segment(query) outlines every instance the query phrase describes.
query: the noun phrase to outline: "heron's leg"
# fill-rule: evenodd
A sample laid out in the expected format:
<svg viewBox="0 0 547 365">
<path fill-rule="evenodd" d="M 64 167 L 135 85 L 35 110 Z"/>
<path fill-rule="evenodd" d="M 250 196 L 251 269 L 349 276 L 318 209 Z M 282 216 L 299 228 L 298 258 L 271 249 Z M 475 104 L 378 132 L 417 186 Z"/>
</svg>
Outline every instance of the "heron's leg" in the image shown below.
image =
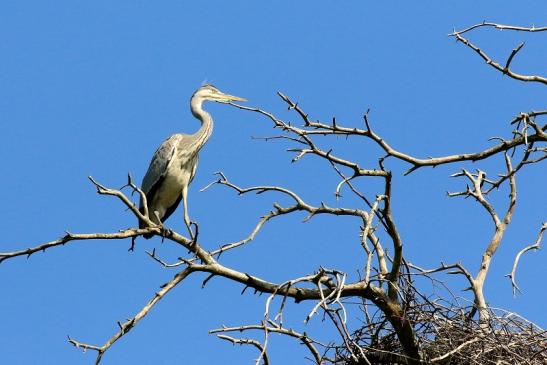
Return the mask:
<svg viewBox="0 0 547 365">
<path fill-rule="evenodd" d="M 188 187 L 186 185 L 182 190 L 183 210 L 184 217 L 184 221 L 189 233 L 192 240 L 194 240 L 195 235 L 191 228 L 192 223 L 190 220 L 188 211 L 187 198 Z"/>
<path fill-rule="evenodd" d="M 183 209 L 184 221 L 187 227 L 191 226 L 190 225 L 190 221 L 188 212 L 187 199 L 187 186 L 183 187 L 182 191 Z"/>
<path fill-rule="evenodd" d="M 161 235 L 164 237 L 170 234 L 170 229 L 166 228 L 162 222 L 160 216 L 159 212 L 156 210 L 155 209 L 153 213 L 158 223 L 156 223 L 161 229 Z"/>
<path fill-rule="evenodd" d="M 158 211 L 156 210 L 153 211 L 154 216 L 156 219 L 156 221 L 158 225 L 162 225 L 161 223 L 161 219 Z M 153 217 L 148 217 L 151 218 Z"/>
</svg>

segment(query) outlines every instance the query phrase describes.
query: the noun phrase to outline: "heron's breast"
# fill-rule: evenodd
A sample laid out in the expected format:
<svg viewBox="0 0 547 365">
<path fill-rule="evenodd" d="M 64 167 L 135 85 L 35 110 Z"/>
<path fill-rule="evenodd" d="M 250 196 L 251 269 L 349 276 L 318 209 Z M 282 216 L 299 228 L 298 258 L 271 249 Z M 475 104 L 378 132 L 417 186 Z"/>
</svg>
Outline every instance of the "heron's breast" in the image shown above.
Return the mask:
<svg viewBox="0 0 547 365">
<path fill-rule="evenodd" d="M 195 167 L 197 162 L 197 158 L 186 159 L 176 158 L 170 162 L 165 174 L 163 182 L 158 192 L 158 197 L 161 201 L 160 204 L 165 204 L 168 206 L 175 202 L 181 194 L 183 188 L 189 185 L 195 173 Z"/>
</svg>

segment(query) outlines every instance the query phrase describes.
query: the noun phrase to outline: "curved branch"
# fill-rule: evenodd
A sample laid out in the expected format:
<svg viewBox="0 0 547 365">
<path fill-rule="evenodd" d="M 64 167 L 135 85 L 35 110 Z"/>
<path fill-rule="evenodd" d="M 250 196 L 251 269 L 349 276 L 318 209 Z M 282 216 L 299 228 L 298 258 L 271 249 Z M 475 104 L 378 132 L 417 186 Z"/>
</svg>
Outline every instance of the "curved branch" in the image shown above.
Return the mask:
<svg viewBox="0 0 547 365">
<path fill-rule="evenodd" d="M 547 223 L 543 223 L 537 238 L 535 242 L 519 251 L 514 260 L 511 272 L 505 276 L 510 278 L 512 286 L 513 294 L 515 296 L 517 291 L 520 292 L 520 288 L 518 286 L 516 282 L 516 272 L 518 265 L 520 259 L 523 254 L 531 250 L 539 250 L 541 247 L 541 243 L 545 230 L 547 230 Z"/>
<path fill-rule="evenodd" d="M 467 28 L 460 31 L 455 31 L 448 36 L 453 36 L 456 34 L 463 34 L 478 28 L 485 27 L 492 27 L 501 30 L 506 30 L 526 32 L 538 32 L 547 31 L 547 27 L 534 27 L 536 26 L 528 27 L 522 27 L 518 26 L 506 25 L 489 22 L 484 21 L 484 22 L 477 24 Z"/>
<path fill-rule="evenodd" d="M 219 334 L 217 337 L 224 340 L 231 342 L 232 344 L 247 345 L 251 345 L 257 348 L 260 352 L 259 358 L 257 360 L 256 364 L 258 364 L 261 358 L 263 361 L 263 365 L 269 365 L 269 361 L 265 346 L 264 346 L 258 341 L 253 339 L 243 338 L 236 338 L 226 335 Z"/>
<path fill-rule="evenodd" d="M 509 67 L 511 62 L 513 58 L 522 48 L 525 45 L 522 43 L 512 51 L 506 62 L 506 66 L 502 66 L 496 62 L 481 49 L 472 43 L 467 39 L 461 36 L 461 33 L 456 32 L 452 34 L 459 42 L 464 44 L 471 49 L 477 53 L 486 63 L 495 69 L 512 78 L 520 81 L 529 82 L 536 82 L 541 83 L 547 85 L 547 78 L 542 76 L 534 75 L 525 75 L 516 73 L 512 71 Z"/>
<path fill-rule="evenodd" d="M 297 332 L 290 328 L 286 328 L 282 327 L 270 322 L 269 326 L 261 324 L 262 325 L 248 325 L 233 327 L 224 327 L 216 329 L 210 330 L 209 333 L 213 334 L 225 332 L 241 332 L 251 330 L 257 330 L 280 334 L 295 338 L 301 341 L 308 349 L 312 355 L 317 365 L 322 365 L 322 358 L 319 352 L 314 345 L 318 341 L 313 340 L 305 333 L 301 333 Z M 326 345 L 321 345 L 324 347 Z"/>
<path fill-rule="evenodd" d="M 320 206 L 314 206 L 307 203 L 297 194 L 288 189 L 276 186 L 256 186 L 245 188 L 239 187 L 228 180 L 224 174 L 217 173 L 222 177 L 212 184 L 224 185 L 234 190 L 241 195 L 254 192 L 254 193 L 261 194 L 267 192 L 276 192 L 284 194 L 294 200 L 295 204 L 289 207 L 282 207 L 276 204 L 274 206 L 276 210 L 270 214 L 271 217 L 291 213 L 295 211 L 305 211 L 309 213 L 309 216 L 305 219 L 307 220 L 318 214 L 324 214 L 341 215 L 354 216 L 368 218 L 368 213 L 360 209 L 342 208 L 331 207 L 321 202 Z M 262 221 L 258 223 L 260 225 Z"/>
</svg>

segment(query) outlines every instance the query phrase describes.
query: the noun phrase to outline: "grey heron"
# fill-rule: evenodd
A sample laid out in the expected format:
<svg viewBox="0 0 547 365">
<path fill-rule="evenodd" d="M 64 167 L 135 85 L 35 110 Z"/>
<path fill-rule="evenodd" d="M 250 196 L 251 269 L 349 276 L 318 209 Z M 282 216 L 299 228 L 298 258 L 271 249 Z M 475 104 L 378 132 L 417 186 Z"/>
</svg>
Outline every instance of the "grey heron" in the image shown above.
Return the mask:
<svg viewBox="0 0 547 365">
<path fill-rule="evenodd" d="M 195 133 L 190 135 L 177 133 L 166 139 L 155 152 L 140 187 L 146 196 L 149 218 L 155 223 L 160 225 L 175 211 L 181 200 L 183 201 L 184 221 L 191 234 L 187 200 L 188 187 L 194 177 L 198 162 L 198 153 L 208 140 L 213 130 L 213 118 L 202 107 L 203 102 L 212 101 L 225 103 L 233 101 L 246 101 L 245 99 L 224 93 L 213 86 L 208 84 L 197 89 L 191 97 L 190 104 L 192 115 L 201 122 L 201 128 Z M 141 198 L 139 210 L 144 213 L 143 202 Z M 141 221 L 138 227 L 145 228 L 146 224 Z M 144 238 L 150 238 L 154 234 L 144 234 Z"/>
</svg>

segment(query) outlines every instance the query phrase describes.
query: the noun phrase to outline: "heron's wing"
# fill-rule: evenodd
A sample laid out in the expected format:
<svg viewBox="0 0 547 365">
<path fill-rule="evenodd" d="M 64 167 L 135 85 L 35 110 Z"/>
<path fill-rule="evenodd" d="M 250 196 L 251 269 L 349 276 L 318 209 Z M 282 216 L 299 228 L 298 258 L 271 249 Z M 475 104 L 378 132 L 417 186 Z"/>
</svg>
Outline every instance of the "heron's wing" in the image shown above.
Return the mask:
<svg viewBox="0 0 547 365">
<path fill-rule="evenodd" d="M 167 209 L 165 213 L 161 219 L 162 222 L 165 222 L 176 209 L 180 203 L 182 199 L 182 193 L 173 204 L 169 207 Z"/>
<path fill-rule="evenodd" d="M 179 135 L 173 135 L 163 142 L 154 154 L 151 161 L 148 169 L 142 181 L 141 188 L 148 198 L 150 193 L 153 191 L 156 184 L 163 179 L 167 170 L 169 163 L 172 159 L 181 136 Z"/>
</svg>

